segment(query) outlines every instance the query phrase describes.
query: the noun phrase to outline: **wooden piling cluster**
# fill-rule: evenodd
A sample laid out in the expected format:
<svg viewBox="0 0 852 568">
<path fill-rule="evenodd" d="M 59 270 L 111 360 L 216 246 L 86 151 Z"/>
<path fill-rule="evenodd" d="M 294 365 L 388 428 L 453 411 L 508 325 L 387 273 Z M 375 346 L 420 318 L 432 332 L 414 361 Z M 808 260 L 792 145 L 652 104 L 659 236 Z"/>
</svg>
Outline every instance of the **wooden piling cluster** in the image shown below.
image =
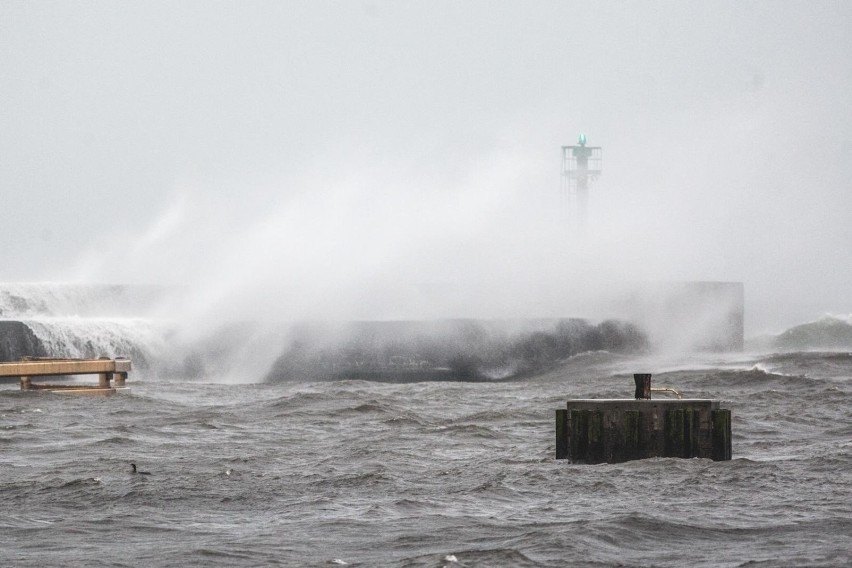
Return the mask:
<svg viewBox="0 0 852 568">
<path fill-rule="evenodd" d="M 20 377 L 21 391 L 44 390 L 57 393 L 80 394 L 114 394 L 117 388 L 124 387 L 128 372 L 132 369 L 130 360 L 120 358 L 76 359 L 35 358 L 27 357 L 18 362 L 10 362 L 0 363 L 0 377 Z M 31 380 L 35 377 L 47 377 L 77 375 L 98 374 L 98 386 L 64 384 L 60 385 L 36 384 Z"/>
<path fill-rule="evenodd" d="M 720 402 L 704 399 L 650 400 L 650 375 L 641 375 L 641 386 L 637 377 L 637 399 L 568 399 L 566 408 L 556 410 L 556 458 L 583 463 L 615 463 L 652 457 L 707 458 L 719 461 L 731 459 L 731 410 L 720 408 Z"/>
</svg>

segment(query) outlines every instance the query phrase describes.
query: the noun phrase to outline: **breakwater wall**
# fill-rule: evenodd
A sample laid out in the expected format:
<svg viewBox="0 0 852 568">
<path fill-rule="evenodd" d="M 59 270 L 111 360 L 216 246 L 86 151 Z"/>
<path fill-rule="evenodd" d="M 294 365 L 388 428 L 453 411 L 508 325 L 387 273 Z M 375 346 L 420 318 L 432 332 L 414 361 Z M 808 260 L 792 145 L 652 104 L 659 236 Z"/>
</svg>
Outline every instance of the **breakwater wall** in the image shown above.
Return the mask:
<svg viewBox="0 0 852 568">
<path fill-rule="evenodd" d="M 332 326 L 306 324 L 294 327 L 290 336 L 290 344 L 277 359 L 267 377 L 270 381 L 311 379 L 320 380 L 360 379 L 400 382 L 424 380 L 458 380 L 475 381 L 506 380 L 542 371 L 577 353 L 600 350 L 635 353 L 647 350 L 649 346 L 646 335 L 637 326 L 623 321 L 610 320 L 595 324 L 581 319 L 542 319 L 538 320 L 450 320 L 395 322 L 354 322 Z"/>
</svg>

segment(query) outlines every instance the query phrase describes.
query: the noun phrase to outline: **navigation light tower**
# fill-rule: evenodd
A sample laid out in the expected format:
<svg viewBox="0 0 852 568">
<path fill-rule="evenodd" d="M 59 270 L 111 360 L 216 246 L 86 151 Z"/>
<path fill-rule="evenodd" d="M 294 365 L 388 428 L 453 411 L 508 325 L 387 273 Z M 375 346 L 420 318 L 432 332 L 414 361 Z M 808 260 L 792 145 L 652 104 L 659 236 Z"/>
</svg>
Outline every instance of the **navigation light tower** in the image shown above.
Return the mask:
<svg viewBox="0 0 852 568">
<path fill-rule="evenodd" d="M 585 230 L 587 219 L 588 195 L 589 181 L 601 176 L 602 151 L 601 147 L 591 147 L 586 145 L 587 140 L 585 134 L 580 134 L 577 146 L 562 146 L 562 161 L 561 190 L 562 208 L 571 223 L 581 231 Z"/>
</svg>

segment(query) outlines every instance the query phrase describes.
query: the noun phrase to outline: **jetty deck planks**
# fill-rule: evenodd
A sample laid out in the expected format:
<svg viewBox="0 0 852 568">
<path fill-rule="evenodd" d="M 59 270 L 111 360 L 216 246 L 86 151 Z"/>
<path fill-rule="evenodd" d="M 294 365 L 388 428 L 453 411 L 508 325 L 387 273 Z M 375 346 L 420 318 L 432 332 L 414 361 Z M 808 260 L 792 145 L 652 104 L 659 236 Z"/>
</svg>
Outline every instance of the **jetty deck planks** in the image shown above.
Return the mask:
<svg viewBox="0 0 852 568">
<path fill-rule="evenodd" d="M 34 390 L 44 390 L 69 394 L 111 394 L 116 392 L 116 387 L 123 387 L 131 367 L 130 360 L 122 358 L 76 359 L 29 358 L 16 362 L 6 362 L 0 363 L 0 377 L 20 377 L 21 385 L 21 390 L 27 391 Z M 78 375 L 97 374 L 99 378 L 97 386 L 67 385 L 37 385 L 32 382 L 33 377 L 48 377 Z M 114 379 L 115 383 L 111 384 Z"/>
</svg>

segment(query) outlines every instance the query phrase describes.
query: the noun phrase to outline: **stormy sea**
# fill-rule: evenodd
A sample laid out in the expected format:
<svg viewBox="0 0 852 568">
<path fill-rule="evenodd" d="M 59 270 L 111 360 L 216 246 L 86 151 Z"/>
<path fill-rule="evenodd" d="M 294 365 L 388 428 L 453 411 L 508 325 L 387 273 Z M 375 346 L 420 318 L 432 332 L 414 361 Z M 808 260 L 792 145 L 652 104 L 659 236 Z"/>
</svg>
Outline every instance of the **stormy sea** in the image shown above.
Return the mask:
<svg viewBox="0 0 852 568">
<path fill-rule="evenodd" d="M 744 352 L 675 354 L 657 353 L 639 328 L 627 322 L 566 319 L 519 322 L 353 323 L 331 329 L 315 324 L 282 331 L 236 322 L 206 337 L 186 338 L 150 314 L 157 290 L 93 289 L 51 285 L 0 287 L 0 354 L 5 362 L 27 357 L 128 357 L 134 362 L 127 391 L 103 398 L 20 391 L 16 379 L 0 384 L 0 565 L 7 566 L 772 566 L 847 566 L 852 560 L 852 331 L 848 317 L 823 318 L 747 342 Z M 617 464 L 585 465 L 554 459 L 554 413 L 569 398 L 630 398 L 634 372 L 653 372 L 655 386 L 670 386 L 688 397 L 721 400 L 733 411 L 733 460 L 649 459 Z"/>
</svg>

